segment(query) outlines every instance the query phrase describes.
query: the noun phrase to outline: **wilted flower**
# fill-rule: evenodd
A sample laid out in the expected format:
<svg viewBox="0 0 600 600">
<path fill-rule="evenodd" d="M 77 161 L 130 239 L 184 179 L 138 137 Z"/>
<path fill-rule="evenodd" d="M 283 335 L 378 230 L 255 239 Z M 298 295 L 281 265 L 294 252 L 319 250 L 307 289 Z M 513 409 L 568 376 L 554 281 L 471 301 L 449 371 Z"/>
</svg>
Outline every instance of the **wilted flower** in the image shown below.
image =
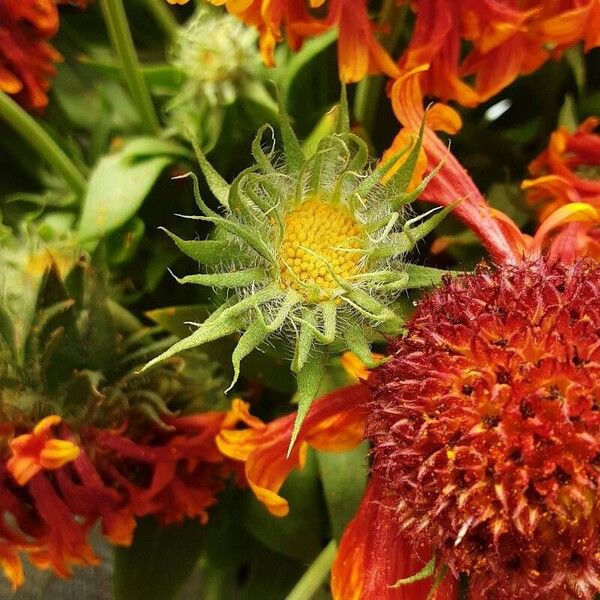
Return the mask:
<svg viewBox="0 0 600 600">
<path fill-rule="evenodd" d="M 350 132 L 345 97 L 338 117 L 337 132 L 323 138 L 313 156 L 306 156 L 282 111 L 280 121 L 284 150 L 280 160 L 271 148 L 267 154 L 262 148 L 263 138 L 270 126 L 261 128 L 251 148 L 257 164 L 241 173 L 229 186 L 199 153 L 199 161 L 208 183 L 221 206 L 222 214 L 210 209 L 201 197 L 195 180 L 196 201 L 203 214 L 198 218 L 216 225 L 211 239 L 186 241 L 167 231 L 180 249 L 205 267 L 206 272 L 185 276 L 177 281 L 230 290 L 228 299 L 190 335 L 150 362 L 145 369 L 179 352 L 239 332 L 243 333 L 232 355 L 235 382 L 239 373 L 240 361 L 261 344 L 277 335 L 293 351 L 292 369 L 298 376 L 299 415 L 294 437 L 318 389 L 328 356 L 350 348 L 365 362 L 372 364 L 369 344 L 377 334 L 398 334 L 403 318 L 394 308 L 394 301 L 405 289 L 426 286 L 440 279 L 438 270 L 406 264 L 401 258 L 441 221 L 452 205 L 427 219 L 427 215 L 409 219 L 406 208 L 422 191 L 428 180 L 408 192 L 421 143 L 404 148 L 373 170 L 369 169 L 366 142 Z M 382 184 L 382 180 L 393 167 L 397 171 Z"/>
<path fill-rule="evenodd" d="M 179 31 L 173 51 L 173 64 L 181 69 L 186 78 L 183 91 L 174 101 L 175 105 L 187 100 L 198 102 L 198 97 L 205 97 L 211 105 L 228 104 L 235 100 L 239 87 L 248 76 L 258 58 L 255 48 L 256 34 L 233 17 L 215 12 L 206 7 L 200 11 Z"/>
</svg>

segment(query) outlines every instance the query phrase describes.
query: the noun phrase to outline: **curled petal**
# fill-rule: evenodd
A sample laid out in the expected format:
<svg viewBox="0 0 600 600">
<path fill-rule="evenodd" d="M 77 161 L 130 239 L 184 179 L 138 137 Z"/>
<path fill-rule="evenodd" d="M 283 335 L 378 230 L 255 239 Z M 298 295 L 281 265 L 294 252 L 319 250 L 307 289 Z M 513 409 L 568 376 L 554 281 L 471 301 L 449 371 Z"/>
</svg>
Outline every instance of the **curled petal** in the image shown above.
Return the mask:
<svg viewBox="0 0 600 600">
<path fill-rule="evenodd" d="M 493 257 L 502 261 L 515 262 L 519 260 L 518 250 L 514 246 L 512 240 L 507 238 L 492 216 L 490 207 L 466 171 L 426 123 L 423 146 L 427 159 L 427 171 L 429 172 L 443 162 L 439 172 L 428 185 L 421 197 L 425 200 L 448 206 L 461 199 L 461 203 L 454 209 L 454 213 L 468 225 L 480 238 Z M 392 103 L 395 114 L 404 127 L 414 132 L 418 132 L 424 115 L 422 96 L 419 81 L 420 76 L 430 68 L 426 63 L 415 68 L 397 80 L 392 87 Z"/>
<path fill-rule="evenodd" d="M 245 473 L 248 483 L 258 499 L 276 516 L 285 516 L 289 511 L 288 502 L 277 493 L 293 468 L 303 468 L 308 445 L 320 450 L 344 451 L 355 447 L 364 438 L 364 424 L 366 416 L 366 401 L 370 395 L 366 386 L 359 384 L 340 389 L 315 400 L 298 436 L 297 441 L 288 458 L 286 454 L 295 418 L 294 413 L 265 424 L 249 414 L 247 405 L 239 402 L 233 406 L 239 413 L 239 420 L 250 427 L 243 430 L 223 429 L 216 438 L 218 447 L 225 456 L 245 463 Z"/>
</svg>

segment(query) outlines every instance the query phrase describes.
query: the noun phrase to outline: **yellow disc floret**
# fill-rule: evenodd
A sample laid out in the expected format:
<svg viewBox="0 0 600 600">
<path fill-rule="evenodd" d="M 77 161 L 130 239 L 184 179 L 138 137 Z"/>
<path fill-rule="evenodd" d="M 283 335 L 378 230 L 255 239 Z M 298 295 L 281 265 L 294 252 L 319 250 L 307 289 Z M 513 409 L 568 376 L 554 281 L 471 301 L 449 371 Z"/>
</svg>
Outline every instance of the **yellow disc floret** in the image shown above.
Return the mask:
<svg viewBox="0 0 600 600">
<path fill-rule="evenodd" d="M 361 227 L 343 207 L 330 204 L 318 199 L 312 199 L 306 201 L 286 215 L 284 236 L 279 252 L 279 261 L 282 288 L 290 287 L 310 298 L 314 298 L 318 289 L 318 299 L 330 297 L 335 289 L 339 287 L 328 266 L 340 277 L 346 279 L 360 272 L 361 247 L 364 235 Z"/>
</svg>

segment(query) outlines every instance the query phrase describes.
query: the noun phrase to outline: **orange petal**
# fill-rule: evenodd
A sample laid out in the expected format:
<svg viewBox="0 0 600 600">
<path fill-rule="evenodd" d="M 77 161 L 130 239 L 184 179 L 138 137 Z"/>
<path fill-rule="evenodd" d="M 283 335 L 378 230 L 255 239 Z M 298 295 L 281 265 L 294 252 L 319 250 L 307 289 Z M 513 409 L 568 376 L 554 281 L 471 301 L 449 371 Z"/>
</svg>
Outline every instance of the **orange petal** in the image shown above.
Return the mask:
<svg viewBox="0 0 600 600">
<path fill-rule="evenodd" d="M 51 415 L 44 418 L 37 423 L 33 430 L 33 434 L 38 435 L 49 432 L 51 428 L 61 422 L 61 417 L 57 415 Z"/>
<path fill-rule="evenodd" d="M 266 424 L 252 422 L 253 417 L 244 415 L 243 407 L 241 413 L 250 423 L 250 428 L 245 430 L 223 429 L 216 438 L 217 445 L 225 456 L 245 463 L 245 473 L 247 481 L 257 498 L 275 516 L 284 516 L 289 510 L 288 503 L 278 493 L 292 469 L 304 466 L 308 445 L 321 450 L 338 451 L 350 449 L 360 443 L 364 436 L 364 423 L 366 415 L 366 403 L 369 397 L 369 392 L 365 385 L 359 384 L 337 390 L 327 395 L 315 400 L 299 434 L 297 442 L 288 459 L 286 455 L 296 414 L 291 414 Z"/>
<path fill-rule="evenodd" d="M 385 498 L 385 483 L 372 479 L 369 484 L 357 513 L 344 532 L 332 570 L 331 585 L 334 600 L 426 600 L 429 596 L 432 580 L 425 580 L 409 585 L 396 588 L 391 587 L 400 579 L 408 577 L 419 572 L 425 564 L 422 558 L 425 553 L 420 550 L 418 558 L 406 539 L 401 535 L 395 510 Z M 457 592 L 457 581 L 451 576 L 447 576 L 435 596 L 435 600 L 454 600 Z"/>
<path fill-rule="evenodd" d="M 40 464 L 45 469 L 57 469 L 74 460 L 80 455 L 80 448 L 70 441 L 59 439 L 52 439 L 47 441 L 40 455 Z"/>
</svg>

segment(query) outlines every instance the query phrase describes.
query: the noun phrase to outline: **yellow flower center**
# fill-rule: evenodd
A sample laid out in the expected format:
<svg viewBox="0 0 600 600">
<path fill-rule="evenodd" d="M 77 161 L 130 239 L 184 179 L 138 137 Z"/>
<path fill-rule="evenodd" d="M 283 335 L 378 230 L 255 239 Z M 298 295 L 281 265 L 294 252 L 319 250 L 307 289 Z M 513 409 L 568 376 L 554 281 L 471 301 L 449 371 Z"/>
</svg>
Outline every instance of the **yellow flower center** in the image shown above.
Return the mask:
<svg viewBox="0 0 600 600">
<path fill-rule="evenodd" d="M 285 217 L 285 233 L 279 252 L 279 261 L 282 287 L 286 288 L 290 287 L 312 299 L 315 297 L 315 287 L 319 289 L 319 299 L 331 297 L 333 290 L 339 287 L 328 266 L 340 277 L 346 279 L 360 272 L 359 262 L 361 257 L 359 250 L 362 246 L 363 230 L 345 209 L 314 198 L 304 202 Z"/>
</svg>

